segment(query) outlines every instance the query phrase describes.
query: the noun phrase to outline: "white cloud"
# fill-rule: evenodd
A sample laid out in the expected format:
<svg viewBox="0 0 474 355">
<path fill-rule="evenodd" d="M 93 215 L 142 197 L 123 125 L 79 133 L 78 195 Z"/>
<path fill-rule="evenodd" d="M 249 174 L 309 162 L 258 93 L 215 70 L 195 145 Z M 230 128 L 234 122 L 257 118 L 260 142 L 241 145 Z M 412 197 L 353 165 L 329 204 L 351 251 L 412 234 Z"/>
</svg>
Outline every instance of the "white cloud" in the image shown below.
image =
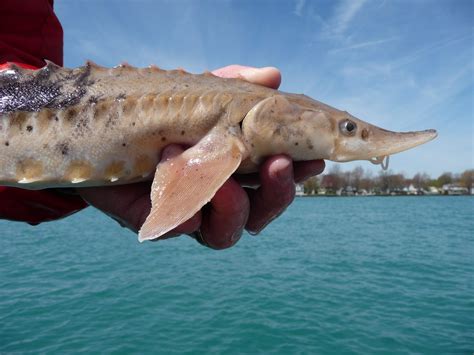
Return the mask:
<svg viewBox="0 0 474 355">
<path fill-rule="evenodd" d="M 368 0 L 342 0 L 336 7 L 334 14 L 327 22 L 327 26 L 323 32 L 322 36 L 328 38 L 335 37 L 339 37 L 343 36 L 348 29 L 351 23 L 363 6 Z"/>
<path fill-rule="evenodd" d="M 356 43 L 348 46 L 337 48 L 329 51 L 330 54 L 337 53 L 343 51 L 347 51 L 356 49 L 360 49 L 368 47 L 372 47 L 376 46 L 397 40 L 400 37 L 391 37 L 389 38 L 376 40 L 360 42 L 361 43 Z"/>
<path fill-rule="evenodd" d="M 442 39 L 438 41 L 422 47 L 419 49 L 411 52 L 406 55 L 402 56 L 392 63 L 394 68 L 400 68 L 407 65 L 412 63 L 418 60 L 424 56 L 430 55 L 430 53 L 435 52 L 439 52 L 446 49 L 448 47 L 463 41 L 467 40 L 472 41 L 473 34 L 470 32 L 457 35 L 451 37 Z"/>
<path fill-rule="evenodd" d="M 302 16 L 303 12 L 302 12 L 306 2 L 306 0 L 296 0 L 295 7 L 293 13 L 298 16 Z"/>
</svg>

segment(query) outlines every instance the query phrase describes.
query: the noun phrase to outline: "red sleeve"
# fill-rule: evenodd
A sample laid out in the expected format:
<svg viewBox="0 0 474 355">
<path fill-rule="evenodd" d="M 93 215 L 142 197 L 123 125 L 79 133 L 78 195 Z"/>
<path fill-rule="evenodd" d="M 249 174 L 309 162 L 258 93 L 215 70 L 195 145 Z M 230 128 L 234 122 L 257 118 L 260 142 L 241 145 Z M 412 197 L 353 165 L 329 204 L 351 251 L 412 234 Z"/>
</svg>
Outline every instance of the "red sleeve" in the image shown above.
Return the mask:
<svg viewBox="0 0 474 355">
<path fill-rule="evenodd" d="M 20 63 L 29 68 L 37 68 L 45 65 L 44 59 L 47 59 L 59 65 L 63 65 L 63 33 L 61 25 L 53 10 L 53 0 L 0 0 L 0 65 L 6 62 L 13 62 Z M 78 196 L 63 194 L 53 189 L 33 191 L 9 187 L 0 187 L 0 218 L 27 222 L 33 224 L 62 218 L 87 206 L 85 202 Z"/>
</svg>

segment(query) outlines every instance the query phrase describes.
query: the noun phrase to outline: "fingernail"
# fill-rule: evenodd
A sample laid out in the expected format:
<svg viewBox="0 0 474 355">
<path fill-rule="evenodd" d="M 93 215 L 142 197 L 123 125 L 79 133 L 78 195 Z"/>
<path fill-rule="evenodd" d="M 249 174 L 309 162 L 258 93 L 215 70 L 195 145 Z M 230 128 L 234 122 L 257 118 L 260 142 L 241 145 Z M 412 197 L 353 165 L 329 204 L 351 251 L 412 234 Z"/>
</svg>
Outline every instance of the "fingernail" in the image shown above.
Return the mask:
<svg viewBox="0 0 474 355">
<path fill-rule="evenodd" d="M 270 167 L 270 173 L 277 178 L 282 181 L 286 182 L 293 179 L 293 178 L 290 167 L 292 162 L 288 159 L 283 158 L 279 158 L 272 163 Z"/>
<path fill-rule="evenodd" d="M 253 82 L 259 82 L 267 78 L 268 77 L 268 73 L 269 67 L 266 67 L 262 68 L 248 68 L 242 69 L 239 73 L 242 78 L 248 81 Z"/>
</svg>

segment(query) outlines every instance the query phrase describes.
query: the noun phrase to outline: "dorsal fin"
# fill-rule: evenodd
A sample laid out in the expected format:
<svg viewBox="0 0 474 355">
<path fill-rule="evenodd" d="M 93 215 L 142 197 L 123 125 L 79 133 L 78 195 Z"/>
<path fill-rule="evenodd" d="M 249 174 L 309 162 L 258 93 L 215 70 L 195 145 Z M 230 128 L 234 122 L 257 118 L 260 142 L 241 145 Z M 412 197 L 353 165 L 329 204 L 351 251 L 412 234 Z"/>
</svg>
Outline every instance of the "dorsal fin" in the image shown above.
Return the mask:
<svg viewBox="0 0 474 355">
<path fill-rule="evenodd" d="M 84 66 L 80 68 L 84 68 L 90 72 L 102 72 L 110 70 L 109 68 L 102 66 L 90 60 L 87 60 Z"/>
<path fill-rule="evenodd" d="M 122 63 L 118 65 L 117 65 L 110 69 L 109 68 L 109 73 L 113 75 L 119 73 L 119 74 L 124 73 L 129 73 L 138 69 L 134 67 L 127 63 Z"/>
<path fill-rule="evenodd" d="M 62 69 L 62 67 L 47 59 L 44 59 L 45 63 L 46 61 L 46 66 L 45 66 L 40 70 L 48 70 L 53 73 L 58 70 Z"/>
<path fill-rule="evenodd" d="M 13 63 L 9 63 L 9 65 L 0 70 L 0 97 L 7 96 L 9 95 L 3 93 L 4 87 L 10 85 L 16 81 L 21 77 L 23 73 L 18 66 Z M 0 115 L 2 112 L 2 110 L 6 104 L 4 99 L 0 101 Z"/>
<path fill-rule="evenodd" d="M 19 66 L 15 63 L 11 62 L 8 62 L 8 64 L 5 68 L 0 71 L 0 78 L 7 79 L 5 80 L 10 80 L 14 79 L 15 80 L 27 73 L 31 73 L 31 70 L 26 69 Z"/>
<path fill-rule="evenodd" d="M 164 70 L 162 69 L 156 65 L 154 64 L 152 64 L 148 66 L 148 69 L 154 72 L 161 72 Z"/>
<path fill-rule="evenodd" d="M 45 58 L 46 65 L 44 66 L 40 69 L 34 72 L 34 74 L 37 80 L 46 80 L 53 74 L 60 70 L 64 69 L 53 62 L 46 59 Z"/>
<path fill-rule="evenodd" d="M 17 65 L 18 64 L 11 62 L 13 63 L 10 63 L 8 70 L 9 68 L 9 70 L 14 72 L 15 73 L 21 73 L 22 69 L 22 68 Z"/>
<path fill-rule="evenodd" d="M 180 67 L 177 68 L 177 69 L 170 71 L 181 75 L 184 74 L 189 74 L 184 68 Z"/>
<path fill-rule="evenodd" d="M 85 66 L 90 68 L 93 69 L 105 69 L 105 67 L 104 67 L 100 65 L 99 65 L 91 60 L 87 60 L 85 64 Z"/>
<path fill-rule="evenodd" d="M 133 68 L 133 66 L 128 63 L 129 62 L 124 61 L 122 62 L 118 65 L 115 67 L 118 68 L 116 67 L 121 68 Z"/>
<path fill-rule="evenodd" d="M 209 77 L 214 77 L 215 75 L 211 72 L 207 70 L 201 74 L 202 76 Z"/>
</svg>

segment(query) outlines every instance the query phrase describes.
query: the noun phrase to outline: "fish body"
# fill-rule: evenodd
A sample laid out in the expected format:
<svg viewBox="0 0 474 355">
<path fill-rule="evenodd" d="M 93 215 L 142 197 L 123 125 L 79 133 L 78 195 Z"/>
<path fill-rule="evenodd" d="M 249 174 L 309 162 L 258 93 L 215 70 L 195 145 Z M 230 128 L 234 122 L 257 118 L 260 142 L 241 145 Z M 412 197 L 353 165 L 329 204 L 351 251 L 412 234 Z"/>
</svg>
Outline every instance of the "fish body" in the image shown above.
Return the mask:
<svg viewBox="0 0 474 355">
<path fill-rule="evenodd" d="M 157 238 L 189 218 L 207 202 L 230 175 L 237 171 L 243 173 L 256 171 L 262 160 L 269 155 L 284 153 L 296 160 L 327 159 L 338 161 L 365 159 L 377 162 L 383 157 L 416 146 L 434 138 L 435 130 L 401 133 L 387 131 L 357 119 L 346 112 L 338 110 L 306 96 L 285 93 L 237 79 L 223 79 L 208 73 L 195 75 L 179 70 L 165 71 L 156 67 L 136 68 L 125 65 L 109 69 L 90 63 L 76 69 L 61 68 L 49 62 L 44 68 L 36 71 L 22 69 L 13 65 L 0 72 L 0 184 L 30 189 L 116 185 L 152 180 L 152 210 L 140 233 L 140 240 Z M 158 165 L 161 150 L 171 142 L 191 147 L 181 155 Z"/>
</svg>

